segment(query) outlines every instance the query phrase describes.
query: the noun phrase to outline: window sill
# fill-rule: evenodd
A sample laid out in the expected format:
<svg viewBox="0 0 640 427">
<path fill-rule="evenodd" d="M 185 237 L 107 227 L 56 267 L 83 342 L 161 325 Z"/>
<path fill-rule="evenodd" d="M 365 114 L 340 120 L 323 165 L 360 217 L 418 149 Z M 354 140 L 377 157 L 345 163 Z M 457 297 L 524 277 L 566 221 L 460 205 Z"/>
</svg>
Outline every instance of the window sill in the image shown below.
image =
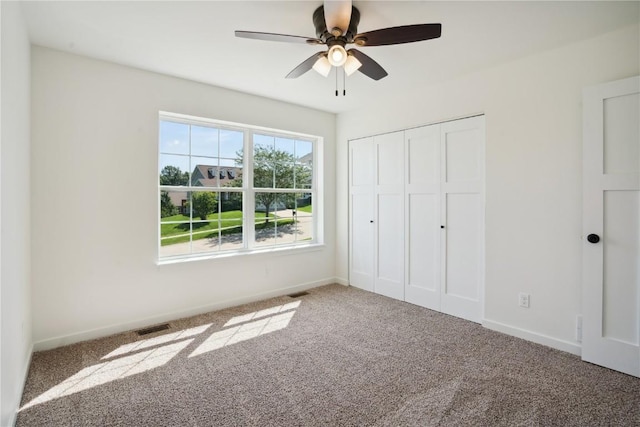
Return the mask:
<svg viewBox="0 0 640 427">
<path fill-rule="evenodd" d="M 188 262 L 205 261 L 214 261 L 218 260 L 223 261 L 229 261 L 243 258 L 248 256 L 252 257 L 259 256 L 284 256 L 301 254 L 311 252 L 315 252 L 324 249 L 325 245 L 322 243 L 313 243 L 313 244 L 273 248 L 257 249 L 234 252 L 211 254 L 206 254 L 195 256 L 189 256 L 175 257 L 157 260 L 156 265 L 161 266 Z"/>
</svg>

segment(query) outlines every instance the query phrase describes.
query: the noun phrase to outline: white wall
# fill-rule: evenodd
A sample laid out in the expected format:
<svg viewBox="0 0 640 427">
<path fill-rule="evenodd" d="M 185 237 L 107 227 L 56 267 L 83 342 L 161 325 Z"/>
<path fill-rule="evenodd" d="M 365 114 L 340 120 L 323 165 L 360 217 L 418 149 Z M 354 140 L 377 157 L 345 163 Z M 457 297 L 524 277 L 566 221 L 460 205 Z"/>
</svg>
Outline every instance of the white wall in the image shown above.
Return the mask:
<svg viewBox="0 0 640 427">
<path fill-rule="evenodd" d="M 30 287 L 30 164 L 30 46 L 19 3 L 2 1 L 0 5 L 1 13 L 1 83 L 0 180 L 1 184 L 0 245 L 0 302 L 1 306 L 0 353 L 1 402 L 0 425 L 5 426 L 13 424 L 21 395 L 32 347 Z"/>
<path fill-rule="evenodd" d="M 32 190 L 33 334 L 37 349 L 55 346 L 226 305 L 286 292 L 288 288 L 304 285 L 311 286 L 334 282 L 335 206 L 333 189 L 335 185 L 335 115 L 275 101 L 34 46 L 32 50 Z M 160 110 L 324 136 L 325 159 L 325 247 L 316 251 L 292 254 L 266 254 L 156 266 L 158 210 L 157 192 L 158 114 Z"/>
<path fill-rule="evenodd" d="M 581 206 L 582 118 L 581 99 L 582 87 L 639 74 L 639 27 L 635 25 L 592 39 L 570 45 L 466 76 L 435 87 L 426 85 L 392 100 L 385 100 L 383 109 L 379 105 L 339 115 L 337 145 L 337 232 L 336 259 L 337 276 L 346 280 L 348 276 L 348 201 L 347 140 L 479 113 L 486 113 L 486 285 L 485 310 L 486 326 L 576 353 L 581 350 L 575 338 L 575 318 L 581 311 Z M 531 307 L 526 309 L 518 307 L 518 292 L 531 293 Z"/>
</svg>

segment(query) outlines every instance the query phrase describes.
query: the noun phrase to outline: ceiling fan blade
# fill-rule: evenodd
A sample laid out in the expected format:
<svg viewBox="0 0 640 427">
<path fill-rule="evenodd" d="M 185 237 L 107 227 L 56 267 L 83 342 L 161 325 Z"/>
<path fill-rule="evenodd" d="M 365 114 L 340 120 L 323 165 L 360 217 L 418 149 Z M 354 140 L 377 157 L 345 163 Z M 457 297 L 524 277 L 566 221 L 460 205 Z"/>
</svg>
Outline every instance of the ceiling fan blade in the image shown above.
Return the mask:
<svg viewBox="0 0 640 427">
<path fill-rule="evenodd" d="M 432 39 L 437 38 L 441 36 L 441 23 L 434 23 L 432 24 L 419 24 L 393 27 L 371 31 L 359 34 L 354 38 L 354 43 L 360 46 L 373 46 L 390 45 L 408 43 Z"/>
<path fill-rule="evenodd" d="M 322 56 L 326 53 L 322 51 L 313 55 L 304 61 L 292 70 L 285 78 L 296 78 L 302 75 L 312 69 L 315 62 Z"/>
<path fill-rule="evenodd" d="M 351 49 L 347 52 L 354 56 L 362 65 L 358 70 L 367 76 L 375 80 L 379 80 L 387 76 L 388 74 L 378 63 L 371 58 L 365 54 L 355 49 Z"/>
<path fill-rule="evenodd" d="M 352 0 L 324 0 L 324 12 L 327 30 L 331 33 L 334 28 L 339 28 L 344 35 L 349 28 L 352 11 Z"/>
<path fill-rule="evenodd" d="M 243 38 L 253 39 L 269 41 L 286 42 L 294 43 L 315 44 L 324 44 L 321 40 L 315 38 L 309 37 L 290 35 L 270 33 L 247 31 L 235 31 L 235 36 Z"/>
</svg>

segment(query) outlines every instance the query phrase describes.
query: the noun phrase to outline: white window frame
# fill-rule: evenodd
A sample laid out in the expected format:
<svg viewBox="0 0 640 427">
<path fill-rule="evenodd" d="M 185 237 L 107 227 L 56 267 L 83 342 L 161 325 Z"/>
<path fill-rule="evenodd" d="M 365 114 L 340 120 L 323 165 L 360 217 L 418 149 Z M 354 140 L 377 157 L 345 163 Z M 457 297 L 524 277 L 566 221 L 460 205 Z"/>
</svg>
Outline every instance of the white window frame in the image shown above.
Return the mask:
<svg viewBox="0 0 640 427">
<path fill-rule="evenodd" d="M 251 125 L 230 122 L 175 113 L 160 111 L 158 119 L 158 175 L 160 171 L 162 153 L 160 149 L 160 125 L 163 121 L 243 132 L 243 172 L 242 187 L 193 187 L 189 181 L 188 186 L 167 186 L 158 184 L 158 202 L 156 214 L 157 222 L 157 263 L 161 264 L 204 259 L 225 258 L 232 256 L 285 251 L 303 251 L 320 247 L 324 245 L 323 226 L 323 178 L 321 172 L 323 168 L 323 137 Z M 243 248 L 234 250 L 192 253 L 170 256 L 161 256 L 161 195 L 162 191 L 238 192 L 243 194 Z M 312 184 L 310 189 L 270 188 L 253 187 L 253 134 L 294 139 L 301 141 L 307 141 L 313 143 L 312 164 Z M 310 193 L 312 202 L 313 235 L 311 240 L 270 246 L 255 247 L 255 194 L 264 192 L 283 193 Z M 191 244 L 193 235 L 191 230 L 189 243 Z M 190 178 L 193 171 L 188 170 Z M 189 157 L 191 157 L 191 148 L 189 148 Z"/>
</svg>

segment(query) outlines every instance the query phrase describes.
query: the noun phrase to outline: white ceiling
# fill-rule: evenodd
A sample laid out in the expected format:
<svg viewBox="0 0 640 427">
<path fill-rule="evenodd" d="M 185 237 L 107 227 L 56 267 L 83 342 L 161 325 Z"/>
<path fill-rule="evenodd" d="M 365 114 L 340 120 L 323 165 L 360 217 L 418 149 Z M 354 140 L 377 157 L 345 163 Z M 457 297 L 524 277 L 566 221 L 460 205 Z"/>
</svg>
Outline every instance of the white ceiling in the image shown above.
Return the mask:
<svg viewBox="0 0 640 427">
<path fill-rule="evenodd" d="M 321 48 L 312 46 L 234 38 L 234 30 L 261 31 L 315 37 L 311 14 L 323 1 L 236 1 L 90 2 L 26 1 L 22 5 L 32 43 L 39 45 L 254 94 L 337 113 L 376 103 L 398 94 L 408 93 L 419 85 L 432 85 L 478 70 L 637 23 L 640 13 L 639 2 L 493 2 L 353 1 L 361 13 L 359 32 L 407 24 L 440 22 L 443 26 L 442 38 L 412 44 L 361 48 L 388 71 L 389 76 L 377 82 L 357 73 L 347 79 L 347 96 L 335 97 L 335 75 L 324 78 L 312 71 L 295 80 L 283 78 L 289 71 Z"/>
</svg>

